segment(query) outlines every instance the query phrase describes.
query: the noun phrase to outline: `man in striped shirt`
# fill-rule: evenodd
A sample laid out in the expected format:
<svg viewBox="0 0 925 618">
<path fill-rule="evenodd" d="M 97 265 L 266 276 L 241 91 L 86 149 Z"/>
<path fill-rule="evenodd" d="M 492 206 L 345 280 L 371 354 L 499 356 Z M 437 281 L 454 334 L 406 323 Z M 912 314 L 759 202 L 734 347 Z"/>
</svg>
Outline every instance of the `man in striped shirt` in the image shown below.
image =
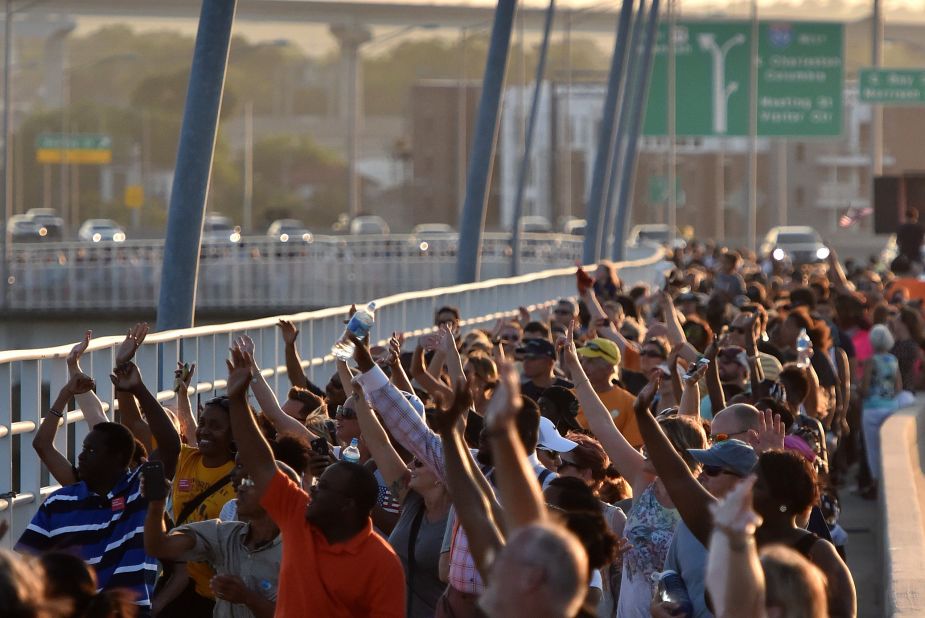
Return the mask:
<svg viewBox="0 0 925 618">
<path fill-rule="evenodd" d="M 134 451 L 134 437 L 127 428 L 117 423 L 103 422 L 94 426 L 85 439 L 78 460 L 78 474 L 81 481 L 53 492 L 43 503 L 15 546 L 17 552 L 35 554 L 53 550 L 71 551 L 83 559 L 95 569 L 101 589 L 126 589 L 135 593 L 140 617 L 149 615 L 157 568 L 156 560 L 145 553 L 143 539 L 147 502 L 140 494 L 140 467 L 130 471 L 128 466 Z"/>
</svg>

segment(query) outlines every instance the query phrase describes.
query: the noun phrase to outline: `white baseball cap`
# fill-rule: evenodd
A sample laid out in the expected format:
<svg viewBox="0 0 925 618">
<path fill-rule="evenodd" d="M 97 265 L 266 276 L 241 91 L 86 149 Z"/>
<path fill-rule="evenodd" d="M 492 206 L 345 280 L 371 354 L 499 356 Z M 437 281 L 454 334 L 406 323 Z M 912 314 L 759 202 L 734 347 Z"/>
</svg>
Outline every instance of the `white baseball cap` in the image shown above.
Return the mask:
<svg viewBox="0 0 925 618">
<path fill-rule="evenodd" d="M 554 424 L 550 419 L 540 416 L 539 431 L 537 444 L 537 448 L 542 448 L 546 450 L 562 453 L 572 451 L 577 445 L 577 443 L 562 436 L 556 429 Z"/>
</svg>

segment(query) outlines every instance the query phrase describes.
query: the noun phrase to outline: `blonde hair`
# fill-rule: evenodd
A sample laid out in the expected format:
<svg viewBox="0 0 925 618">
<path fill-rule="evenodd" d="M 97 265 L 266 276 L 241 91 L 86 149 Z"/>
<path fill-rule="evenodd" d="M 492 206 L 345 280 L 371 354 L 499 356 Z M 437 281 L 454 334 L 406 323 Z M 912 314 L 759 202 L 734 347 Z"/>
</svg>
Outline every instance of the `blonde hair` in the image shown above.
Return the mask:
<svg viewBox="0 0 925 618">
<path fill-rule="evenodd" d="M 659 424 L 671 443 L 690 469 L 696 468 L 697 463 L 689 453 L 687 449 L 706 449 L 707 441 L 703 426 L 686 416 L 671 416 L 659 420 Z"/>
<path fill-rule="evenodd" d="M 762 550 L 760 559 L 763 569 L 766 583 L 765 604 L 768 609 L 777 609 L 781 615 L 790 618 L 826 618 L 828 614 L 826 590 L 826 579 L 822 571 L 793 549 L 779 545 L 772 545 Z"/>
<path fill-rule="evenodd" d="M 498 372 L 497 367 L 493 360 L 483 353 L 477 352 L 469 356 L 466 361 L 472 368 L 475 375 L 479 378 L 489 387 L 494 387 L 498 381 Z"/>
</svg>

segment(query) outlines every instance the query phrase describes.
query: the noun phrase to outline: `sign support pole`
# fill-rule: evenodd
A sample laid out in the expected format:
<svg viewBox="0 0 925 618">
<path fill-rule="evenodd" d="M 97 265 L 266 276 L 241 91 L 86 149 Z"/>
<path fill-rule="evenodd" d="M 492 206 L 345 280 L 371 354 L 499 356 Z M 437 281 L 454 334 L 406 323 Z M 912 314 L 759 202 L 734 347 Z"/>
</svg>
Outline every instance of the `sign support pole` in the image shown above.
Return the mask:
<svg viewBox="0 0 925 618">
<path fill-rule="evenodd" d="M 747 174 L 747 213 L 746 217 L 747 235 L 747 248 L 751 251 L 757 250 L 757 195 L 758 187 L 757 177 L 758 173 L 757 130 L 757 111 L 758 101 L 757 96 L 759 33 L 757 0 L 751 0 L 751 35 L 749 61 L 749 138 Z"/>
</svg>

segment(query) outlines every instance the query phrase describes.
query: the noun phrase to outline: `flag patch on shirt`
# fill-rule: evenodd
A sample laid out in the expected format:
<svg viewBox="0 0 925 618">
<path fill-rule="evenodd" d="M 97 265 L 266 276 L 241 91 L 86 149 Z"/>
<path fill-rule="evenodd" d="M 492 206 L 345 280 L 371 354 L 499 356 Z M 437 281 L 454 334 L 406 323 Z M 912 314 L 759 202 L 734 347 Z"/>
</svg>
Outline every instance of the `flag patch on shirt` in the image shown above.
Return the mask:
<svg viewBox="0 0 925 618">
<path fill-rule="evenodd" d="M 179 480 L 178 486 L 178 490 L 184 492 L 191 491 L 192 481 L 193 480 L 186 478 Z"/>
</svg>

